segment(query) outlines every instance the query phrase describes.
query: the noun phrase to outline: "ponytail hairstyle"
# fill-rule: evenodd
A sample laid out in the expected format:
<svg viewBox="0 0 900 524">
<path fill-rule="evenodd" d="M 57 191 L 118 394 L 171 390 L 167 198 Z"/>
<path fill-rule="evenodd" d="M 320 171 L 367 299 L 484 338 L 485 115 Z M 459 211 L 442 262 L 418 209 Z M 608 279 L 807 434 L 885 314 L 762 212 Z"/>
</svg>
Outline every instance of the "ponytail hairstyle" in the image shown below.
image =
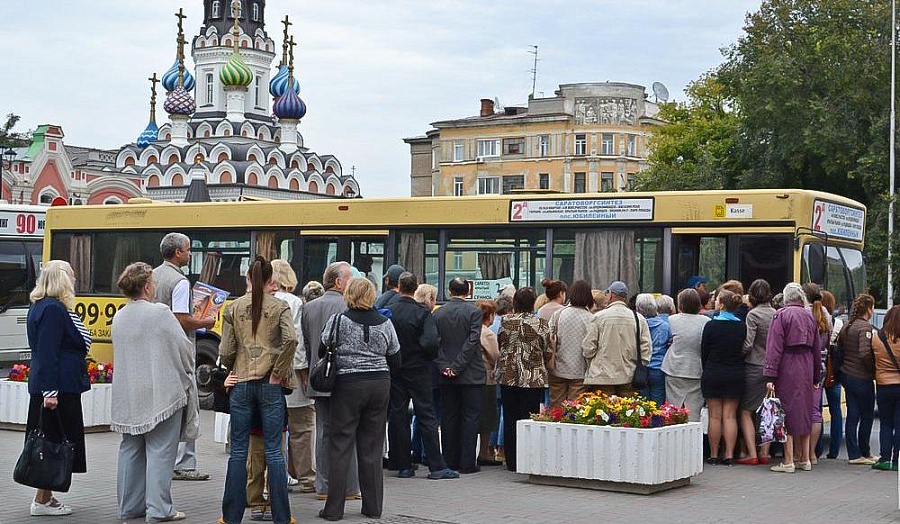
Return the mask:
<svg viewBox="0 0 900 524">
<path fill-rule="evenodd" d="M 869 309 L 874 308 L 874 298 L 868 294 L 859 294 L 854 300 L 852 304 L 848 324 L 852 324 L 856 320 L 865 317 Z"/>
<path fill-rule="evenodd" d="M 556 280 L 545 278 L 541 281 L 541 285 L 545 288 L 545 294 L 550 301 L 557 299 L 562 294 L 567 292 L 567 287 L 566 283 L 560 280 Z"/>
<path fill-rule="evenodd" d="M 826 333 L 830 332 L 828 319 L 826 315 L 826 311 L 823 305 L 822 300 L 821 288 L 816 283 L 808 282 L 801 287 L 811 305 L 812 313 L 818 327 L 819 333 Z"/>
<path fill-rule="evenodd" d="M 736 312 L 739 307 L 743 302 L 742 296 L 727 289 L 721 288 L 716 292 L 716 299 L 718 304 L 722 306 L 723 310 L 732 313 Z"/>
<path fill-rule="evenodd" d="M 251 287 L 251 311 L 252 333 L 255 338 L 262 314 L 262 304 L 265 292 L 266 285 L 273 276 L 273 269 L 271 263 L 262 256 L 257 255 L 252 263 L 248 272 L 248 277 Z"/>
</svg>

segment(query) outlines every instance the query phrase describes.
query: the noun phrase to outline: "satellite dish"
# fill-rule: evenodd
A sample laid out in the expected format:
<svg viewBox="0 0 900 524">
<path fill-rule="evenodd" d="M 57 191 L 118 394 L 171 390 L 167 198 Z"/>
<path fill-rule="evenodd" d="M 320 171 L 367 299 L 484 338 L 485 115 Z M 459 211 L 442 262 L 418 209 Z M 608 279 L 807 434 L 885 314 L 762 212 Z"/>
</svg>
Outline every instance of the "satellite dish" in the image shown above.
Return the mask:
<svg viewBox="0 0 900 524">
<path fill-rule="evenodd" d="M 494 97 L 494 109 L 495 113 L 500 113 L 504 111 L 504 107 L 501 103 L 498 97 Z"/>
<path fill-rule="evenodd" d="M 662 100 L 663 102 L 667 102 L 669 98 L 669 93 L 665 85 L 660 82 L 654 82 L 652 85 L 652 90 L 656 98 L 656 101 Z"/>
</svg>

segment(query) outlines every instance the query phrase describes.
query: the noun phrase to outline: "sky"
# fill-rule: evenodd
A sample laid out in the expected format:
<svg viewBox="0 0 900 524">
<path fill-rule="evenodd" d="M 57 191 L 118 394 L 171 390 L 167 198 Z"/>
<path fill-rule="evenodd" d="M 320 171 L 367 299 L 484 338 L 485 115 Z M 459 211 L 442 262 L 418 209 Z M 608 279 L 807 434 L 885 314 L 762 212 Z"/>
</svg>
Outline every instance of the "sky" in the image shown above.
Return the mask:
<svg viewBox="0 0 900 524">
<path fill-rule="evenodd" d="M 481 98 L 498 98 L 503 105 L 526 105 L 532 87 L 533 45 L 538 45 L 536 96 L 553 96 L 559 84 L 610 81 L 650 86 L 657 81 L 667 86 L 672 99 L 683 100 L 686 85 L 723 61 L 721 49 L 734 44 L 741 35 L 747 13 L 758 9 L 761 0 L 494 0 L 489 2 L 465 0 L 266 0 L 266 29 L 280 53 L 282 28 L 278 21 L 289 14 L 295 36 L 295 71 L 308 112 L 299 127 L 307 147 L 319 154 L 335 154 L 348 174 L 354 165 L 363 196 L 409 196 L 410 148 L 401 139 L 426 133 L 431 122 L 477 115 Z M 203 0 L 44 0 L 7 4 L 0 19 L 0 46 L 6 50 L 0 68 L 0 111 L 22 116 L 18 130 L 31 129 L 42 123 L 62 125 L 68 145 L 115 149 L 136 139 L 148 121 L 150 75 L 164 73 L 175 59 L 176 11 L 183 6 L 188 45 L 202 24 Z M 157 122 L 166 121 L 160 98 Z"/>
</svg>

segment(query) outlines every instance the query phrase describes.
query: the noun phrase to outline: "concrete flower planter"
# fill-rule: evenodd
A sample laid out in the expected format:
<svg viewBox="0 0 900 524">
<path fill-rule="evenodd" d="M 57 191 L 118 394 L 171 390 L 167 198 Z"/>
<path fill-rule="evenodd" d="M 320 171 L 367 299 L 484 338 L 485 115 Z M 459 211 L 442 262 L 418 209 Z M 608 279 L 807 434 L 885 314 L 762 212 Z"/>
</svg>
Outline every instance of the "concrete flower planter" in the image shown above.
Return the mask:
<svg viewBox="0 0 900 524">
<path fill-rule="evenodd" d="M 647 494 L 687 485 L 691 477 L 702 472 L 703 466 L 702 429 L 698 422 L 651 429 L 623 428 L 520 420 L 517 424 L 517 472 L 530 475 L 530 482 L 542 484 Z"/>
<path fill-rule="evenodd" d="M 0 380 L 0 427 L 8 429 L 24 430 L 27 420 L 28 408 L 30 400 L 27 383 L 4 380 Z M 86 431 L 109 431 L 109 426 L 111 419 L 111 384 L 94 384 L 91 389 L 81 395 L 84 424 Z"/>
</svg>

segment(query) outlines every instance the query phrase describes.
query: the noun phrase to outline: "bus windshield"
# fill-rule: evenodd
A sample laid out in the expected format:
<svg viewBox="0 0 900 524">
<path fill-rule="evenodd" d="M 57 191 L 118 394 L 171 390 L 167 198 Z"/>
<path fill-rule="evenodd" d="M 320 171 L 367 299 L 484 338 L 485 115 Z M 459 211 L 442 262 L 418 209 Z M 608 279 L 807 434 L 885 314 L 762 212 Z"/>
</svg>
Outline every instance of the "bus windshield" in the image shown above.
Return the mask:
<svg viewBox="0 0 900 524">
<path fill-rule="evenodd" d="M 803 282 L 815 282 L 835 295 L 836 303 L 836 314 L 843 314 L 849 307 L 856 295 L 867 292 L 865 264 L 863 254 L 859 249 L 827 245 L 818 243 L 809 243 L 804 246 L 801 267 L 802 274 L 801 278 Z"/>
</svg>

